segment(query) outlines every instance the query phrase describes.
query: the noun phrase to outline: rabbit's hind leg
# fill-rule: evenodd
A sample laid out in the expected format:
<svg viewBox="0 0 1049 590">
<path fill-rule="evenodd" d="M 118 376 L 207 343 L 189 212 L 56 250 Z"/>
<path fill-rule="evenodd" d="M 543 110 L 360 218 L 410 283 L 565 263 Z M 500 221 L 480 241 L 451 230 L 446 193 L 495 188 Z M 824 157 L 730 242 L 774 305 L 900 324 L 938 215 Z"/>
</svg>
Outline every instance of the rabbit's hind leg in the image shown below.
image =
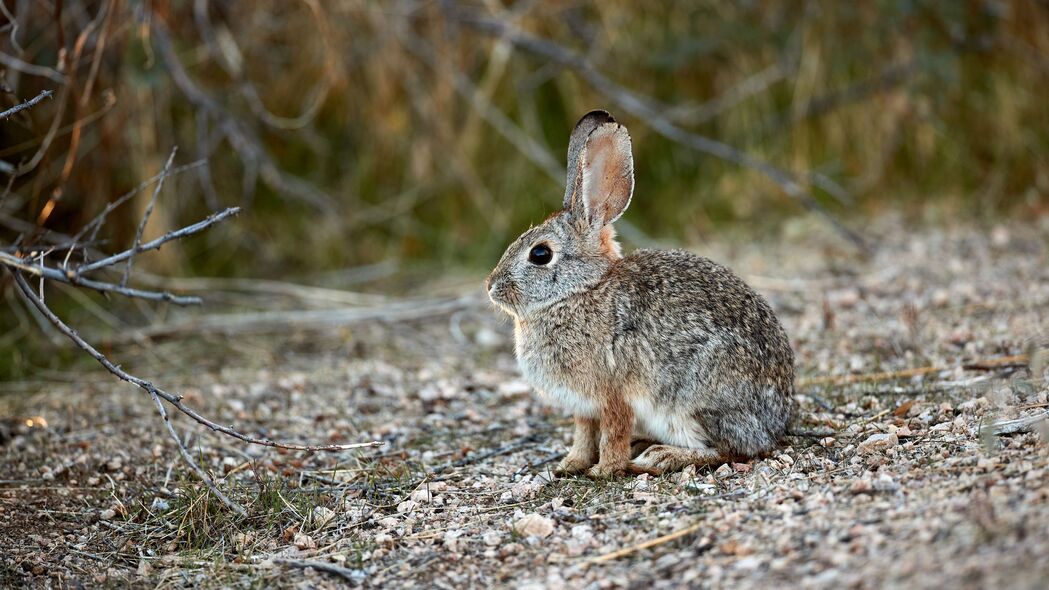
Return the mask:
<svg viewBox="0 0 1049 590">
<path fill-rule="evenodd" d="M 635 459 L 651 446 L 658 444 L 658 442 L 644 435 L 640 435 L 635 432 L 634 436 L 631 441 L 631 459 Z"/>
<path fill-rule="evenodd" d="M 704 446 L 696 448 L 689 448 L 660 444 L 656 444 L 649 447 L 633 460 L 634 465 L 649 473 L 660 473 L 677 471 L 689 465 L 717 465 L 731 460 L 731 458 L 712 448 Z"/>
</svg>

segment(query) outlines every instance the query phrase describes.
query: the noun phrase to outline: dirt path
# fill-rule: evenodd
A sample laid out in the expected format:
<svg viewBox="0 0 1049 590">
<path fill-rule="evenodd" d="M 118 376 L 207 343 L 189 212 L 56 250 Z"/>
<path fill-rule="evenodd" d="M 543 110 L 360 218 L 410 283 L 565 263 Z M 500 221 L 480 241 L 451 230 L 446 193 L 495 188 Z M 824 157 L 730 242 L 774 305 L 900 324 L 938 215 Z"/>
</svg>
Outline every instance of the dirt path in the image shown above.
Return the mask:
<svg viewBox="0 0 1049 590">
<path fill-rule="evenodd" d="M 3 385 L 0 413 L 0 585 L 284 586 L 497 587 L 755 586 L 846 587 L 1043 587 L 1049 576 L 1049 447 L 1043 434 L 981 435 L 984 424 L 1049 410 L 1047 383 L 1017 357 L 1049 347 L 1049 229 L 1006 225 L 987 232 L 930 230 L 891 238 L 865 262 L 810 238 L 781 246 L 721 247 L 707 253 L 746 274 L 780 312 L 798 352 L 805 426 L 838 430 L 831 439 L 792 438 L 770 458 L 668 476 L 596 482 L 582 478 L 550 479 L 549 470 L 568 442 L 568 421 L 540 406 L 515 371 L 507 326 L 481 306 L 421 321 L 366 324 L 327 332 L 160 344 L 145 351 L 115 350 L 124 365 L 178 392 L 214 418 L 275 437 L 315 441 L 386 440 L 385 449 L 333 454 L 286 453 L 240 445 L 180 421 L 178 430 L 250 515 L 239 519 L 224 510 L 186 473 L 145 396 L 100 372 L 47 376 L 51 381 Z M 914 377 L 828 382 L 827 375 L 867 375 L 934 366 Z M 337 565 L 338 574 L 302 567 L 308 561 Z"/>
</svg>

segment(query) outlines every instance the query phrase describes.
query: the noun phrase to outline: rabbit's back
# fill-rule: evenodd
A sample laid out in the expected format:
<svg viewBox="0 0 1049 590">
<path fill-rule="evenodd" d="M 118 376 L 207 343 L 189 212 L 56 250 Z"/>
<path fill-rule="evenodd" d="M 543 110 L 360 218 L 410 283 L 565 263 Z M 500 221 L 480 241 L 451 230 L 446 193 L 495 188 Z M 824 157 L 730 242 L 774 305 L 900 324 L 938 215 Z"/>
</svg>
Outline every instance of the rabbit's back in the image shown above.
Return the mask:
<svg viewBox="0 0 1049 590">
<path fill-rule="evenodd" d="M 785 431 L 793 406 L 794 358 L 788 339 L 769 304 L 730 270 L 703 257 L 681 250 L 640 250 L 618 261 L 610 270 L 602 286 L 612 305 L 611 349 L 620 378 L 639 383 L 642 392 L 637 404 L 640 414 L 649 413 L 652 428 L 690 436 L 700 436 L 723 452 L 751 455 L 771 449 Z M 699 427 L 692 432 L 681 433 L 684 424 Z M 657 438 L 666 438 L 668 432 L 658 432 Z"/>
</svg>

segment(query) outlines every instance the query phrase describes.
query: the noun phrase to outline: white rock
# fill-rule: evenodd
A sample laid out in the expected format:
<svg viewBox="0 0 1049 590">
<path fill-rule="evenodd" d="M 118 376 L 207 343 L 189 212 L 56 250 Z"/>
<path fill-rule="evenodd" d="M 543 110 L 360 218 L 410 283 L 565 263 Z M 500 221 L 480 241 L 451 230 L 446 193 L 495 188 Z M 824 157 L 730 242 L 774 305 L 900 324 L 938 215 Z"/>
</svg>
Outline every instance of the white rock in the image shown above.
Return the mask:
<svg viewBox="0 0 1049 590">
<path fill-rule="evenodd" d="M 593 537 L 593 530 L 590 525 L 580 524 L 581 525 L 576 525 L 571 528 L 571 536 L 576 539 L 584 541 L 590 541 Z"/>
<path fill-rule="evenodd" d="M 335 512 L 327 507 L 321 506 L 317 506 L 313 508 L 312 517 L 315 528 L 320 529 L 329 524 L 335 516 Z"/>
<path fill-rule="evenodd" d="M 898 438 L 896 434 L 888 433 L 877 433 L 870 436 L 858 445 L 857 450 L 860 454 L 867 454 L 885 450 L 898 444 Z"/>
<path fill-rule="evenodd" d="M 555 522 L 550 518 L 534 513 L 524 515 L 513 524 L 513 530 L 518 534 L 527 537 L 532 536 L 544 538 L 553 533 Z"/>
</svg>

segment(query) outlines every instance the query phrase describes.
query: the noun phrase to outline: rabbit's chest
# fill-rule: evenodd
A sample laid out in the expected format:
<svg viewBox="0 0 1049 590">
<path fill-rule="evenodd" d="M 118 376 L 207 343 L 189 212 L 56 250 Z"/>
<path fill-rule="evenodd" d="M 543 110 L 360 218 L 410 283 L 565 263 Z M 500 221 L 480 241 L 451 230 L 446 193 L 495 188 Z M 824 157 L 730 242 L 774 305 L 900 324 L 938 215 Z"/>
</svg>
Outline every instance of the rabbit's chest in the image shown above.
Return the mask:
<svg viewBox="0 0 1049 590">
<path fill-rule="evenodd" d="M 596 397 L 593 393 L 597 369 L 590 357 L 566 348 L 555 340 L 545 339 L 518 324 L 515 330 L 515 351 L 519 367 L 524 377 L 537 391 L 540 397 L 545 403 L 576 416 L 595 416 L 599 410 Z"/>
</svg>

